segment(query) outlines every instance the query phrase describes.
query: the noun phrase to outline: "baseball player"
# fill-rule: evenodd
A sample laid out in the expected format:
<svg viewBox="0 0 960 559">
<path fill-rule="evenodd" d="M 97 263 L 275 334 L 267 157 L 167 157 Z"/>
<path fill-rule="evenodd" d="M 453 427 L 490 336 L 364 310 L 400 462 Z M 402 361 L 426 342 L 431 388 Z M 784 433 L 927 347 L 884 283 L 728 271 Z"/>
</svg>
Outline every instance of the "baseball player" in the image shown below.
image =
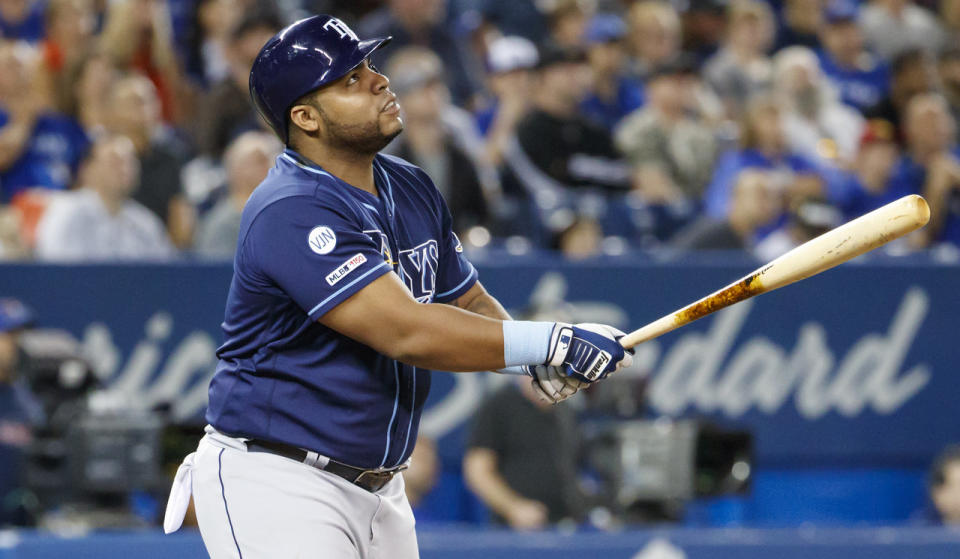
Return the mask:
<svg viewBox="0 0 960 559">
<path fill-rule="evenodd" d="M 191 493 L 205 546 L 213 558 L 418 558 L 413 515 L 405 497 L 401 472 L 410 456 L 430 384 L 430 369 L 464 372 L 486 370 L 529 375 L 542 396 L 556 402 L 630 363 L 631 358 L 615 339 L 623 334 L 608 326 L 512 321 L 499 303 L 484 290 L 451 227 L 451 217 L 439 193 L 423 171 L 403 160 L 377 153 L 403 130 L 399 104 L 386 79 L 366 59 L 391 38 L 361 40 L 342 21 L 318 15 L 292 24 L 266 43 L 252 66 L 249 90 L 258 110 L 288 147 L 245 205 L 223 325 L 225 343 L 218 349 L 219 365 L 210 385 L 206 435 L 179 469 L 167 508 L 165 532 L 178 530 Z"/>
</svg>

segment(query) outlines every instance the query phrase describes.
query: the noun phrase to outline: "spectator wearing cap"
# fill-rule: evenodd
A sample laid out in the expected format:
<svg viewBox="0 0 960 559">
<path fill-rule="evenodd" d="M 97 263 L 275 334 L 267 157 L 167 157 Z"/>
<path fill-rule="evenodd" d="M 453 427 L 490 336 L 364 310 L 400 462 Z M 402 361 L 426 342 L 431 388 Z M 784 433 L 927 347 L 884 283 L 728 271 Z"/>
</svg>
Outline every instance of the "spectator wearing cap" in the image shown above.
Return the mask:
<svg viewBox="0 0 960 559">
<path fill-rule="evenodd" d="M 954 46 L 943 51 L 938 58 L 938 67 L 942 92 L 950 107 L 951 112 L 956 122 L 960 122 L 960 46 Z"/>
<path fill-rule="evenodd" d="M 692 110 L 695 70 L 691 59 L 681 57 L 656 69 L 647 79 L 648 104 L 628 116 L 616 130 L 615 141 L 618 148 L 627 158 L 632 168 L 634 186 L 646 201 L 652 203 L 667 203 L 681 201 L 699 201 L 712 172 L 717 150 L 713 132 L 709 126 L 696 117 Z"/>
<path fill-rule="evenodd" d="M 670 246 L 681 251 L 698 250 L 751 250 L 755 246 L 759 232 L 778 218 L 782 211 L 781 194 L 776 190 L 774 177 L 767 171 L 756 169 L 745 169 L 736 176 L 732 191 L 732 197 L 726 215 L 721 217 L 701 216 L 676 234 L 670 241 Z"/>
<path fill-rule="evenodd" d="M 261 48 L 282 26 L 278 17 L 271 12 L 264 13 L 254 11 L 244 16 L 231 31 L 226 55 L 230 73 L 215 84 L 201 97 L 193 131 L 200 154 L 215 160 L 219 160 L 227 146 L 237 137 L 246 131 L 262 129 L 261 121 L 250 101 L 248 85 L 251 67 Z"/>
<path fill-rule="evenodd" d="M 33 312 L 18 300 L 4 297 L 0 299 L 0 528 L 12 525 L 26 525 L 29 519 L 25 505 L 28 500 L 23 478 L 27 446 L 32 442 L 34 429 L 42 424 L 44 417 L 42 408 L 30 391 L 24 380 L 18 377 L 18 339 L 22 331 L 30 326 L 33 321 Z"/>
<path fill-rule="evenodd" d="M 753 97 L 768 90 L 772 82 L 773 65 L 767 53 L 773 42 L 775 24 L 772 12 L 768 5 L 760 0 L 735 0 L 729 5 L 727 35 L 721 49 L 704 64 L 703 73 L 706 82 L 723 101 L 729 118 L 739 118 L 746 103 Z"/>
<path fill-rule="evenodd" d="M 626 24 L 615 14 L 600 14 L 593 17 L 588 24 L 584 37 L 587 48 L 587 56 L 592 72 L 591 90 L 587 97 L 581 104 L 583 114 L 609 130 L 613 129 L 622 118 L 643 104 L 643 88 L 640 82 L 626 74 L 626 53 L 624 39 L 626 32 Z"/>
<path fill-rule="evenodd" d="M 444 80 L 451 93 L 454 103 L 459 106 L 472 108 L 474 97 L 479 91 L 478 77 L 482 75 L 482 65 L 464 43 L 455 36 L 445 23 L 446 9 L 444 0 L 387 0 L 384 7 L 365 16 L 355 29 L 360 37 L 393 36 L 391 48 L 386 51 L 382 50 L 373 54 L 371 60 L 379 66 L 384 67 L 388 56 L 400 48 L 407 46 L 418 46 L 428 48 L 441 58 L 445 71 Z"/>
<path fill-rule="evenodd" d="M 818 53 L 822 70 L 838 90 L 842 101 L 862 111 L 877 104 L 886 96 L 889 85 L 889 69 L 887 64 L 870 53 L 864 46 L 863 34 L 857 19 L 859 7 L 855 0 L 831 0 L 827 5 L 825 11 L 825 23 L 821 28 L 820 35 L 822 47 Z"/>
<path fill-rule="evenodd" d="M 526 191 L 535 195 L 552 191 L 555 196 L 564 190 L 588 187 L 610 190 L 624 190 L 629 186 L 627 166 L 621 161 L 607 130 L 585 118 L 580 111 L 579 106 L 589 88 L 590 70 L 582 50 L 547 44 L 541 51 L 533 89 L 533 108 L 519 124 L 517 130 L 518 149 L 508 152 L 509 167 Z"/>
<path fill-rule="evenodd" d="M 478 130 L 485 138 L 487 159 L 493 166 L 499 166 L 502 162 L 504 153 L 509 143 L 515 139 L 517 124 L 527 113 L 531 105 L 531 95 L 532 73 L 539 60 L 536 46 L 524 37 L 508 36 L 495 39 L 489 44 L 486 61 L 488 76 L 488 88 L 493 96 L 489 104 L 478 112 L 476 116 Z"/>
<path fill-rule="evenodd" d="M 644 80 L 648 72 L 679 54 L 682 40 L 682 31 L 680 19 L 676 10 L 670 3 L 658 0 L 643 0 L 632 5 L 627 13 L 626 21 L 629 29 L 627 43 L 632 64 L 631 73 L 636 79 Z"/>
<path fill-rule="evenodd" d="M 854 158 L 863 126 L 863 117 L 856 110 L 841 102 L 835 90 L 823 76 L 816 55 L 810 49 L 800 46 L 792 46 L 779 51 L 774 58 L 774 92 L 783 109 L 783 126 L 790 150 L 803 155 L 819 164 L 836 168 L 847 166 Z"/>
<path fill-rule="evenodd" d="M 860 24 L 870 49 L 886 60 L 892 60 L 903 51 L 919 48 L 932 57 L 946 45 L 947 36 L 934 14 L 910 0 L 871 0 L 862 7 L 860 14 Z"/>
<path fill-rule="evenodd" d="M 910 193 L 906 188 L 894 188 L 890 181 L 894 166 L 901 155 L 895 136 L 893 125 L 885 120 L 873 119 L 866 122 L 857 153 L 850 170 L 841 172 L 831 195 L 832 200 L 842 212 L 845 220 L 849 220 L 869 212 Z"/>
<path fill-rule="evenodd" d="M 24 41 L 31 43 L 39 43 L 45 36 L 44 18 L 45 3 L 40 0 L 0 0 L 0 38 Z"/>
<path fill-rule="evenodd" d="M 35 49 L 22 42 L 0 42 L 0 204 L 11 202 L 18 194 L 32 188 L 59 190 L 67 189 L 73 181 L 73 176 L 89 144 L 86 134 L 74 120 L 51 109 L 48 104 L 38 80 L 39 56 Z"/>
<path fill-rule="evenodd" d="M 915 96 L 910 100 L 905 111 L 903 130 L 907 144 L 903 155 L 894 168 L 890 189 L 899 192 L 922 194 L 930 204 L 931 216 L 929 224 L 914 237 L 921 246 L 947 242 L 960 247 L 960 147 L 956 140 L 956 124 L 943 97 L 935 93 L 928 93 Z"/>
<path fill-rule="evenodd" d="M 930 56 L 920 49 L 913 49 L 902 52 L 895 57 L 891 64 L 891 79 L 888 95 L 877 104 L 864 111 L 864 116 L 873 119 L 883 119 L 895 125 L 895 135 L 902 146 L 905 139 L 902 131 L 903 117 L 907 105 L 913 97 L 920 94 L 935 91 L 937 84 L 936 68 Z"/>
<path fill-rule="evenodd" d="M 77 190 L 60 194 L 50 203 L 37 228 L 36 257 L 41 260 L 60 262 L 153 261 L 167 260 L 174 256 L 174 251 L 160 218 L 130 197 L 138 182 L 140 170 L 133 142 L 123 136 L 104 134 L 97 139 L 83 165 Z"/>
<path fill-rule="evenodd" d="M 446 201 L 453 218 L 453 230 L 458 233 L 465 233 L 471 226 L 486 226 L 490 211 L 488 202 L 494 199 L 499 190 L 499 184 L 487 182 L 493 174 L 492 170 L 485 169 L 481 161 L 482 144 L 471 114 L 451 103 L 449 90 L 443 80 L 443 68 L 441 59 L 428 49 L 417 47 L 405 47 L 396 51 L 389 60 L 385 73 L 391 77 L 391 88 L 399 97 L 405 132 L 388 147 L 389 152 L 412 162 L 425 170 Z"/>
</svg>

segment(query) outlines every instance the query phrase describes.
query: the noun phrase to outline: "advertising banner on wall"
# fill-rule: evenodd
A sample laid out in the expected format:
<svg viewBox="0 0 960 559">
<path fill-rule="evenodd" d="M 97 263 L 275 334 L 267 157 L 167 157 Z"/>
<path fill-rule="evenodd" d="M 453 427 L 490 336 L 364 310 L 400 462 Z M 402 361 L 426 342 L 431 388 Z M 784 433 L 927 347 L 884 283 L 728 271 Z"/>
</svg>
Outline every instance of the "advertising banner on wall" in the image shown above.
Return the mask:
<svg viewBox="0 0 960 559">
<path fill-rule="evenodd" d="M 748 429 L 755 435 L 758 462 L 787 463 L 797 460 L 838 464 L 921 464 L 948 443 L 960 441 L 960 422 L 955 418 L 960 387 L 960 267 L 929 264 L 905 266 L 871 263 L 849 265 L 732 307 L 638 347 L 632 368 L 589 394 L 576 404 L 591 412 L 625 416 L 703 417 L 724 427 Z M 35 310 L 39 327 L 64 329 L 74 338 L 111 395 L 146 408 L 168 403 L 175 421 L 202 421 L 207 384 L 215 366 L 224 303 L 231 276 L 230 265 L 183 264 L 139 266 L 84 266 L 6 265 L 0 268 L 0 296 L 18 297 Z M 657 264 L 612 260 L 569 264 L 546 256 L 477 262 L 482 283 L 517 317 L 611 323 L 629 332 L 748 273 L 750 265 Z M 437 373 L 421 430 L 456 446 L 482 395 L 505 380 L 504 376 Z M 443 448 L 445 454 L 463 449 Z"/>
</svg>

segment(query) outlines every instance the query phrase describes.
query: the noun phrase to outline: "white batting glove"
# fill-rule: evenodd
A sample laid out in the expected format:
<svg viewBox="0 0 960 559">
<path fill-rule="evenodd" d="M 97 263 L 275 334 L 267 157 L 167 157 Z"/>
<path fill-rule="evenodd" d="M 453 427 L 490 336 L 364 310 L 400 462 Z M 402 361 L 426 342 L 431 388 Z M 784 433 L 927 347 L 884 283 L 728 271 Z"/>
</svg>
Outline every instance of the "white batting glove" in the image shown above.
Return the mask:
<svg viewBox="0 0 960 559">
<path fill-rule="evenodd" d="M 531 385 L 540 398 L 550 403 L 555 404 L 563 401 L 572 396 L 587 384 L 564 374 L 562 367 L 539 365 L 526 367 L 525 368 L 532 378 Z"/>
</svg>

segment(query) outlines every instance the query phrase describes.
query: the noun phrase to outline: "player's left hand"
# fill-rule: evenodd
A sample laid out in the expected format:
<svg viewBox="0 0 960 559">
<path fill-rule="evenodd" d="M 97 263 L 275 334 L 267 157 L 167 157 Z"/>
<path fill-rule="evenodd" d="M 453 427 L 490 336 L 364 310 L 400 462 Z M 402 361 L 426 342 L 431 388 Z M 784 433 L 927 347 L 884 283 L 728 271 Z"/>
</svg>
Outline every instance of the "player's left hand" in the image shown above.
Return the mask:
<svg viewBox="0 0 960 559">
<path fill-rule="evenodd" d="M 551 342 L 552 353 L 547 364 L 561 366 L 566 375 L 584 383 L 595 382 L 630 365 L 632 361 L 633 350 L 624 348 L 618 341 L 626 334 L 611 326 L 593 323 L 582 323 L 573 325 L 562 323 L 556 323 Z"/>
<path fill-rule="evenodd" d="M 538 396 L 549 403 L 556 404 L 572 396 L 587 384 L 565 374 L 562 368 L 557 366 L 539 365 L 523 367 L 525 371 L 532 377 L 531 384 Z"/>
</svg>

